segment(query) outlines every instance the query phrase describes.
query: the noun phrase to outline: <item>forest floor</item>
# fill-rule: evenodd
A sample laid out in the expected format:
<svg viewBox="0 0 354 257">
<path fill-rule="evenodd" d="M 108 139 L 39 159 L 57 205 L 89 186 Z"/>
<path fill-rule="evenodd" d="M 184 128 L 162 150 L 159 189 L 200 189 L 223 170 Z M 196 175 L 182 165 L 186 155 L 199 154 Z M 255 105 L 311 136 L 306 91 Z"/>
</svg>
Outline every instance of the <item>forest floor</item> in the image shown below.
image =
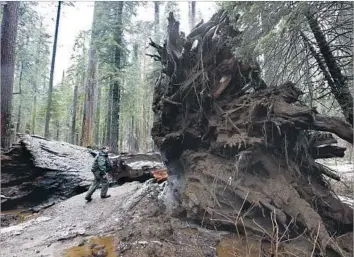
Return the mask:
<svg viewBox="0 0 354 257">
<path fill-rule="evenodd" d="M 33 215 L 26 217 L 23 222 L 7 227 L 1 228 L 1 256 L 12 257 L 32 256 L 45 257 L 107 257 L 134 256 L 138 257 L 163 256 L 216 256 L 220 257 L 243 256 L 258 256 L 272 246 L 261 244 L 259 240 L 236 235 L 228 232 L 209 230 L 200 227 L 170 216 L 166 213 L 164 207 L 159 200 L 159 195 L 163 192 L 164 184 L 153 183 L 149 181 L 144 183 L 133 182 L 109 189 L 109 193 L 113 197 L 103 200 L 99 198 L 99 192 L 95 192 L 93 202 L 86 203 L 84 199 L 85 193 L 80 194 Z M 352 191 L 354 172 L 351 162 L 338 165 L 333 165 L 332 168 L 340 172 Z M 338 184 L 332 184 L 338 189 L 338 193 L 344 197 L 349 197 L 349 189 Z"/>
<path fill-rule="evenodd" d="M 193 235 L 197 241 L 201 239 L 200 233 L 196 234 L 196 228 L 192 229 L 188 224 L 161 214 L 163 208 L 158 202 L 158 195 L 163 189 L 163 184 L 131 182 L 118 187 L 108 189 L 112 197 L 107 199 L 101 200 L 97 191 L 92 202 L 88 203 L 84 200 L 85 193 L 78 195 L 42 211 L 38 214 L 27 217 L 24 222 L 1 229 L 1 256 L 15 256 L 19 257 L 26 256 L 51 256 L 55 257 L 64 256 L 70 257 L 97 256 L 105 257 L 126 256 L 195 256 L 196 248 L 201 248 L 203 253 L 210 252 L 209 256 L 214 256 L 215 248 L 208 248 L 212 240 L 215 246 L 217 233 L 211 233 L 205 236 L 202 244 L 190 242 Z"/>
</svg>

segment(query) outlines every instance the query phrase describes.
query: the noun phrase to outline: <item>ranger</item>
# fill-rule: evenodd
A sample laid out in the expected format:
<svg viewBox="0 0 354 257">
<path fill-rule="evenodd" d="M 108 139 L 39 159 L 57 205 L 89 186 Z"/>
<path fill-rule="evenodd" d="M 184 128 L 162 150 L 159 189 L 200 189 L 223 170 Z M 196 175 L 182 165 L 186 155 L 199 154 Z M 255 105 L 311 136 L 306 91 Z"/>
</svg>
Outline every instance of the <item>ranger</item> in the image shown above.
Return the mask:
<svg viewBox="0 0 354 257">
<path fill-rule="evenodd" d="M 92 199 L 92 195 L 99 185 L 101 184 L 102 188 L 101 189 L 101 198 L 107 198 L 111 195 L 107 195 L 108 187 L 109 189 L 109 184 L 107 174 L 108 173 L 112 172 L 113 169 L 108 157 L 108 150 L 110 150 L 106 147 L 103 147 L 95 158 L 91 171 L 93 172 L 94 176 L 94 180 L 91 185 L 85 197 L 85 198 L 89 203 Z"/>
</svg>

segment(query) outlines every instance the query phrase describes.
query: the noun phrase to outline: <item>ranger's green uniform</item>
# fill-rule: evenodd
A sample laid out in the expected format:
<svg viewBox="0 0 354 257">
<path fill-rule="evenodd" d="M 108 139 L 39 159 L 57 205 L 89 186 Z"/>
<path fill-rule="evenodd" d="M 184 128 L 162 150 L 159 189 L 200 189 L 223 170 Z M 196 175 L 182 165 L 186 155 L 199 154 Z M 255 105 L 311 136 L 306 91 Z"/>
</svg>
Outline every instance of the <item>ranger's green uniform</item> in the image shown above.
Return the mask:
<svg viewBox="0 0 354 257">
<path fill-rule="evenodd" d="M 112 167 L 110 163 L 108 158 L 108 154 L 104 152 L 100 152 L 96 157 L 94 161 L 94 163 L 91 170 L 93 172 L 94 176 L 94 180 L 89 189 L 86 195 L 85 199 L 89 201 L 91 200 L 92 195 L 99 185 L 101 184 L 102 188 L 101 189 L 101 198 L 105 198 L 107 196 L 107 192 L 109 187 L 109 183 L 107 177 L 107 173 L 109 173 L 112 171 Z"/>
</svg>

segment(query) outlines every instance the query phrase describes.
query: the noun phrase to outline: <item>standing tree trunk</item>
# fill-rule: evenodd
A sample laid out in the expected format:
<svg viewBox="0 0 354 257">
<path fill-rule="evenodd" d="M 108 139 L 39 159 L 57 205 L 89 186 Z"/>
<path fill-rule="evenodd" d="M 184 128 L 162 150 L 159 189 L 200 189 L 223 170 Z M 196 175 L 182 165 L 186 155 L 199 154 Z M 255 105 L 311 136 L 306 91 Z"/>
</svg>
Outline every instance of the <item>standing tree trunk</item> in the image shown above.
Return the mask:
<svg viewBox="0 0 354 257">
<path fill-rule="evenodd" d="M 39 79 L 35 78 L 33 86 L 34 94 L 33 104 L 32 117 L 32 126 L 31 134 L 35 134 L 36 121 L 37 107 L 37 88 L 38 80 Z M 36 68 L 36 74 L 39 74 L 39 70 L 40 54 L 40 45 L 42 41 L 42 23 L 41 21 L 40 27 L 39 36 L 38 40 L 36 58 L 35 62 Z"/>
<path fill-rule="evenodd" d="M 52 55 L 52 59 L 51 66 L 49 84 L 48 92 L 47 105 L 46 113 L 45 128 L 45 137 L 48 138 L 49 136 L 49 130 L 51 110 L 52 98 L 53 86 L 53 82 L 55 63 L 57 44 L 58 34 L 60 17 L 60 13 L 62 1 L 59 1 L 57 11 L 56 23 L 54 39 Z"/>
<path fill-rule="evenodd" d="M 140 148 L 139 147 L 139 125 L 137 124 L 135 125 L 135 129 L 134 144 L 134 150 L 135 152 L 139 152 Z"/>
<path fill-rule="evenodd" d="M 131 116 L 131 124 L 129 136 L 129 151 L 131 152 L 135 151 L 134 142 L 134 131 L 135 127 L 134 124 L 135 126 L 134 121 L 134 116 Z"/>
<path fill-rule="evenodd" d="M 110 144 L 110 150 L 115 153 L 117 153 L 119 133 L 119 126 L 120 104 L 120 83 L 118 79 L 115 79 L 113 83 L 112 98 L 113 98 L 112 107 L 112 128 Z M 115 55 L 114 65 L 116 69 L 120 69 L 121 63 L 121 51 L 123 31 L 122 24 L 123 26 L 122 20 L 123 8 L 124 2 L 117 2 L 117 23 L 118 27 L 115 31 L 115 36 L 114 38 L 117 45 L 115 48 Z"/>
<path fill-rule="evenodd" d="M 113 85 L 112 78 L 109 78 L 109 89 L 107 93 L 108 103 L 107 111 L 106 132 L 105 141 L 105 145 L 108 146 L 110 145 L 111 135 L 111 131 L 112 113 L 112 97 Z"/>
<path fill-rule="evenodd" d="M 101 95 L 101 86 L 97 86 L 97 98 L 96 102 L 95 119 L 94 137 L 94 139 L 96 146 L 100 145 L 100 137 L 99 139 L 100 131 L 100 113 L 101 107 L 100 109 Z"/>
<path fill-rule="evenodd" d="M 144 140 L 144 145 L 145 151 L 148 151 L 148 146 L 149 146 L 148 142 L 149 134 L 148 111 L 150 107 L 151 100 L 148 98 L 143 101 L 143 102 L 141 109 L 142 107 L 142 136 Z M 140 81 L 145 81 L 146 77 L 145 78 L 146 70 L 146 50 L 144 47 L 142 50 L 142 56 L 140 77 Z M 151 87 L 147 86 L 145 87 L 144 88 L 144 94 L 145 94 L 149 96 L 150 88 Z M 148 43 L 145 40 L 144 44 Z"/>
<path fill-rule="evenodd" d="M 143 112 L 144 118 L 146 115 L 145 129 L 144 127 L 145 133 L 145 138 L 144 136 L 146 150 L 147 152 L 150 148 L 151 128 L 151 121 L 153 120 L 152 116 L 153 116 L 151 105 L 152 105 L 153 95 L 153 87 L 149 86 L 147 89 L 147 96 L 148 94 L 147 102 L 148 104 L 143 108 Z M 155 26 L 154 33 L 154 38 L 155 42 L 160 42 L 160 19 L 159 21 L 160 11 L 159 7 L 160 3 L 159 2 L 155 2 L 154 17 L 154 22 Z M 153 63 L 153 73 L 157 74 L 160 67 L 157 63 Z M 143 55 L 143 69 L 145 69 L 145 52 Z M 154 144 L 153 141 L 152 144 Z M 143 76 L 142 77 L 144 80 Z"/>
<path fill-rule="evenodd" d="M 20 101 L 18 109 L 17 117 L 16 128 L 16 133 L 19 133 L 20 132 L 21 120 L 22 102 L 22 94 L 20 94 Z"/>
<path fill-rule="evenodd" d="M 93 17 L 92 26 L 89 54 L 88 65 L 87 80 L 86 85 L 85 100 L 83 120 L 82 127 L 82 132 L 81 141 L 80 145 L 87 146 L 92 144 L 92 130 L 93 126 L 94 104 L 94 95 L 96 83 L 97 60 L 95 40 L 96 40 L 97 28 L 98 8 L 98 2 L 95 2 Z"/>
<path fill-rule="evenodd" d="M 2 17 L 1 32 L 1 147 L 7 149 L 11 146 L 11 118 L 13 91 L 13 87 L 15 64 L 15 50 L 16 44 L 17 32 L 19 13 L 19 8 L 20 2 L 7 2 L 4 8 Z"/>
<path fill-rule="evenodd" d="M 71 143 L 74 144 L 76 143 L 75 139 L 76 131 L 76 121 L 77 111 L 78 95 L 78 91 L 80 80 L 81 79 L 77 79 L 77 81 L 74 88 L 73 105 L 72 121 L 71 124 Z M 78 76 L 79 78 L 79 75 Z"/>
<path fill-rule="evenodd" d="M 16 127 L 16 132 L 17 134 L 20 130 L 21 118 L 22 102 L 22 94 L 21 89 L 22 85 L 23 69 L 23 62 L 21 62 L 20 72 L 19 81 L 19 90 L 21 93 L 19 95 L 20 99 L 19 100 L 19 105 L 17 118 Z"/>
<path fill-rule="evenodd" d="M 155 0 L 154 5 L 154 26 L 155 24 L 154 29 L 154 40 L 157 42 L 159 42 L 159 19 L 160 11 L 159 6 L 160 8 L 160 2 L 156 2 Z"/>
<path fill-rule="evenodd" d="M 36 119 L 37 105 L 37 87 L 36 83 L 33 85 L 34 89 L 34 93 L 33 106 L 32 115 L 32 119 L 31 134 L 35 134 Z"/>
<path fill-rule="evenodd" d="M 196 2 L 194 1 L 190 1 L 189 4 L 190 9 L 189 14 L 189 24 L 190 30 L 191 32 L 194 27 L 195 25 L 195 20 L 196 6 Z"/>
<path fill-rule="evenodd" d="M 59 141 L 60 131 L 60 124 L 59 120 L 56 120 L 56 139 L 54 140 Z"/>
<path fill-rule="evenodd" d="M 96 69 L 95 50 L 94 48 L 90 48 L 89 52 L 88 75 L 86 84 L 84 109 L 83 118 L 82 129 L 82 133 L 80 145 L 85 146 L 91 145 L 92 141 L 92 130 L 93 120 L 94 88 L 96 83 L 95 79 L 96 75 Z"/>
</svg>

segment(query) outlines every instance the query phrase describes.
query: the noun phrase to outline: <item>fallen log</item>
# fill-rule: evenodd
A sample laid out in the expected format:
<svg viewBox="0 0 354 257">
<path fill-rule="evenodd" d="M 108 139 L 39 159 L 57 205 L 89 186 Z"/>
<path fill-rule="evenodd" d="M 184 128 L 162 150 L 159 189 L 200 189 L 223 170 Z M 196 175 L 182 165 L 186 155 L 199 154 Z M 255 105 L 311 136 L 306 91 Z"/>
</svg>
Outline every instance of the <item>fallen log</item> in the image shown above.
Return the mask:
<svg viewBox="0 0 354 257">
<path fill-rule="evenodd" d="M 349 142 L 353 143 L 353 130 L 351 126 L 340 119 L 319 114 L 316 110 L 299 103 L 299 98 L 303 93 L 293 83 L 288 82 L 278 86 L 272 85 L 268 88 L 259 76 L 260 72 L 256 64 L 248 63 L 232 55 L 232 48 L 239 44 L 241 32 L 231 25 L 226 12 L 220 10 L 212 19 L 193 30 L 187 39 L 198 38 L 197 52 L 187 44 L 178 60 L 172 63 L 168 60 L 177 59 L 168 48 L 174 42 L 168 42 L 173 38 L 177 38 L 178 29 L 168 31 L 167 45 L 161 46 L 153 45 L 159 53 L 167 53 L 167 57 L 160 54 L 164 79 L 159 81 L 155 88 L 153 107 L 155 118 L 152 130 L 153 140 L 160 150 L 168 169 L 168 183 L 166 192 L 165 203 L 173 215 L 183 216 L 208 227 L 257 235 L 270 241 L 279 240 L 279 244 L 291 242 L 295 248 L 306 245 L 307 249 L 304 256 L 310 256 L 314 247 L 326 256 L 346 256 L 352 254 L 340 248 L 330 239 L 353 231 L 353 214 L 351 208 L 334 196 L 323 175 L 338 180 L 340 176 L 316 163 L 314 159 L 344 156 L 345 148 L 334 146 L 336 140 L 328 134 L 332 133 Z M 178 23 L 170 12 L 169 23 Z M 185 63 L 194 64 L 186 70 Z M 168 99 L 179 104 L 168 104 Z M 306 243 L 299 238 L 306 238 Z"/>
<path fill-rule="evenodd" d="M 54 141 L 28 135 L 20 134 L 20 145 L 14 149 L 3 158 L 1 164 L 1 193 L 7 197 L 2 197 L 2 209 L 10 209 L 22 207 L 31 207 L 38 209 L 68 198 L 80 193 L 87 191 L 93 179 L 91 168 L 96 154 L 95 150 L 82 147 L 63 142 Z M 120 184 L 126 181 L 147 179 L 153 177 L 151 171 L 155 169 L 163 168 L 164 166 L 160 159 L 159 153 L 149 153 L 145 154 L 122 154 L 118 156 L 110 156 L 111 161 L 114 169 L 112 175 L 111 185 Z"/>
</svg>

